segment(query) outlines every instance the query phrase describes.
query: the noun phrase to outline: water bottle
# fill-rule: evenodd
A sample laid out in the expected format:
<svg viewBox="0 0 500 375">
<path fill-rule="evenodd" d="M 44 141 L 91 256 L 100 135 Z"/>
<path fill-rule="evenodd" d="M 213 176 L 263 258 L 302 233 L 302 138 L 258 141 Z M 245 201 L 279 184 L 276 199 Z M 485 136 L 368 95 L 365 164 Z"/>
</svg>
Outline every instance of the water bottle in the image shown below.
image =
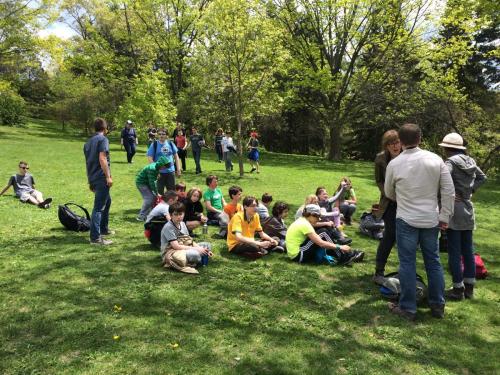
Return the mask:
<svg viewBox="0 0 500 375">
<path fill-rule="evenodd" d="M 206 235 L 207 233 L 208 235 L 208 226 L 206 222 L 205 222 L 202 227 L 202 234 Z"/>
</svg>

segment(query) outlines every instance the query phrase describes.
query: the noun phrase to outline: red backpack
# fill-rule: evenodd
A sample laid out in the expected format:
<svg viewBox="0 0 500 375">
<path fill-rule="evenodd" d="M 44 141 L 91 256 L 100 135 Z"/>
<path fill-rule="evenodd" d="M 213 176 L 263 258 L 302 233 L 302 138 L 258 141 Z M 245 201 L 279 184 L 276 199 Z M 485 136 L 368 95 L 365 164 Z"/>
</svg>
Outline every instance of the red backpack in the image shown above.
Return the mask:
<svg viewBox="0 0 500 375">
<path fill-rule="evenodd" d="M 476 272 L 476 279 L 484 279 L 488 276 L 488 272 L 481 257 L 479 253 L 475 253 L 474 258 L 475 256 Z M 463 257 L 462 259 L 462 271 L 464 267 L 463 261 Z"/>
</svg>

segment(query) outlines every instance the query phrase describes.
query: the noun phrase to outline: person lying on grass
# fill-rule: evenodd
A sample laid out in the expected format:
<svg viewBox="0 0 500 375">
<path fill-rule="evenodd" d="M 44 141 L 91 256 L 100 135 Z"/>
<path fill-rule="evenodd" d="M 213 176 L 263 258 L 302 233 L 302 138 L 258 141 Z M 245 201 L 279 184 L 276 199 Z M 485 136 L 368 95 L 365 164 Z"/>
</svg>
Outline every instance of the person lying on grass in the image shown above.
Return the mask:
<svg viewBox="0 0 500 375">
<path fill-rule="evenodd" d="M 168 268 L 172 268 L 185 273 L 197 274 L 199 272 L 194 268 L 202 264 L 202 258 L 213 256 L 210 243 L 204 242 L 197 244 L 193 240 L 189 235 L 188 228 L 184 222 L 185 206 L 179 202 L 175 202 L 169 206 L 169 212 L 171 219 L 163 228 L 161 234 L 161 257 L 164 267 Z"/>
<path fill-rule="evenodd" d="M 48 198 L 44 200 L 43 195 L 41 192 L 35 189 L 35 181 L 32 175 L 28 172 L 29 168 L 28 162 L 20 161 L 18 166 L 19 168 L 19 172 L 11 176 L 6 186 L 0 193 L 2 195 L 12 186 L 13 186 L 15 194 L 21 202 L 36 205 L 40 208 L 44 209 L 48 209 L 53 198 Z"/>
<path fill-rule="evenodd" d="M 266 234 L 262 229 L 260 222 L 259 215 L 256 213 L 257 203 L 256 197 L 248 196 L 243 199 L 243 212 L 237 212 L 230 221 L 228 226 L 227 243 L 229 251 L 233 254 L 241 255 L 249 258 L 254 259 L 264 256 L 270 251 L 284 252 L 283 248 L 279 246 L 277 241 Z M 261 241 L 255 240 L 255 233 L 259 234 Z"/>
<path fill-rule="evenodd" d="M 320 263 L 326 262 L 337 265 L 347 265 L 353 262 L 360 262 L 364 256 L 364 252 L 351 249 L 348 245 L 340 245 L 334 243 L 327 230 L 323 229 L 316 231 L 313 226 L 320 220 L 321 214 L 320 206 L 313 204 L 305 205 L 303 212 L 303 216 L 290 225 L 287 231 L 286 237 L 286 241 L 288 256 L 294 261 L 301 263 L 315 262 Z"/>
</svg>

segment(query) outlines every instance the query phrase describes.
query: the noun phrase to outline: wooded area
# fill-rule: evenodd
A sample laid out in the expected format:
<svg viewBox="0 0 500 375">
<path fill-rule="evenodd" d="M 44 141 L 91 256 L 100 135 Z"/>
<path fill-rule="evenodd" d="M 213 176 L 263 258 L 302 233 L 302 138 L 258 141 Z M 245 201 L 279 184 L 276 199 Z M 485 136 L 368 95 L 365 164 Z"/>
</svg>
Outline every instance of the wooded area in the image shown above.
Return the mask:
<svg viewBox="0 0 500 375">
<path fill-rule="evenodd" d="M 88 132 L 94 116 L 102 116 L 119 129 L 128 117 L 144 129 L 149 122 L 172 129 L 177 119 L 188 126 L 195 123 L 209 137 L 220 127 L 233 130 L 239 140 L 245 140 L 250 128 L 256 128 L 266 149 L 270 151 L 324 155 L 330 159 L 352 158 L 373 160 L 383 132 L 407 122 L 417 122 L 423 130 L 426 148 L 433 149 L 444 134 L 454 130 L 464 136 L 471 152 L 488 174 L 499 168 L 499 83 L 500 7 L 495 0 L 450 0 L 446 2 L 428 0 L 98 0 L 9 0 L 0 2 L 0 124 L 21 125 L 26 116 L 57 119 L 63 126 L 79 127 Z M 69 24 L 78 35 L 66 40 L 54 36 L 40 37 L 38 32 L 57 20 Z"/>
</svg>

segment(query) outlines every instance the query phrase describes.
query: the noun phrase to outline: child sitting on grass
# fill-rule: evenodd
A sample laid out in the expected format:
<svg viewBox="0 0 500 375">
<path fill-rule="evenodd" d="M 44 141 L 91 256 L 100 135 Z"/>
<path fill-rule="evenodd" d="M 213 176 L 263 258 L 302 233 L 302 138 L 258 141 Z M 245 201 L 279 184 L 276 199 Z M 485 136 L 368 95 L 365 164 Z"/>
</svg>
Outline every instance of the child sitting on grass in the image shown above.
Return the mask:
<svg viewBox="0 0 500 375">
<path fill-rule="evenodd" d="M 209 257 L 213 256 L 211 249 L 211 244 L 204 242 L 197 244 L 193 240 L 189 235 L 188 229 L 184 221 L 185 207 L 181 202 L 176 202 L 169 206 L 169 212 L 171 219 L 163 228 L 161 234 L 161 256 L 164 267 L 168 268 L 172 268 L 185 273 L 196 274 L 200 273 L 194 267 L 201 265 L 206 265 Z"/>
<path fill-rule="evenodd" d="M 242 206 L 239 202 L 241 200 L 242 192 L 242 188 L 238 186 L 234 185 L 230 187 L 228 192 L 231 200 L 225 207 L 224 205 L 224 211 L 228 216 L 230 220 L 237 212 L 241 212 L 243 211 L 243 207 Z"/>
<path fill-rule="evenodd" d="M 273 199 L 272 195 L 268 193 L 264 193 L 261 200 L 258 204 L 257 208 L 257 212 L 262 223 L 270 218 L 269 211 L 270 204 L 272 203 Z"/>
<path fill-rule="evenodd" d="M 262 225 L 264 232 L 272 238 L 276 240 L 281 247 L 286 251 L 285 236 L 286 238 L 287 227 L 284 221 L 284 219 L 288 216 L 289 208 L 287 203 L 279 201 L 274 204 L 272 211 L 272 217 L 265 221 Z"/>
</svg>

